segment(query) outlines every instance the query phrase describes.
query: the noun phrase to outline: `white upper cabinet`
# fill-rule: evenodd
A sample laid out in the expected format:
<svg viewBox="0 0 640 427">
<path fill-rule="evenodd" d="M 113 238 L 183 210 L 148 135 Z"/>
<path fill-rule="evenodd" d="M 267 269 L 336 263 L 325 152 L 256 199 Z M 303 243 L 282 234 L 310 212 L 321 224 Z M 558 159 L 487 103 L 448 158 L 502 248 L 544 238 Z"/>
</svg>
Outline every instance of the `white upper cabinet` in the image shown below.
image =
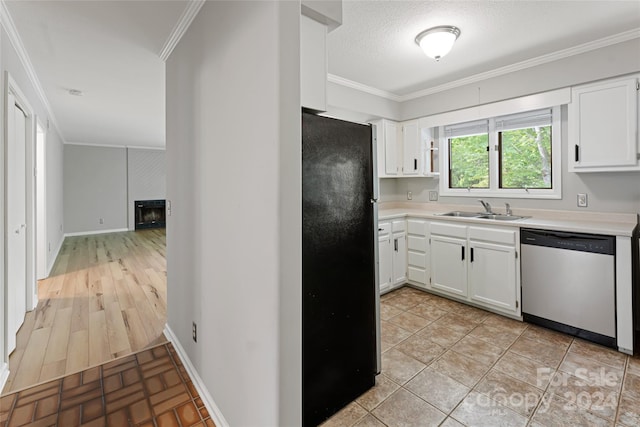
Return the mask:
<svg viewBox="0 0 640 427">
<path fill-rule="evenodd" d="M 377 155 L 377 169 L 379 178 L 390 177 L 397 177 L 400 173 L 401 169 L 397 162 L 401 157 L 401 148 L 398 142 L 397 134 L 399 129 L 397 123 L 385 119 L 370 122 L 376 127 Z"/>
<path fill-rule="evenodd" d="M 572 101 L 568 107 L 569 162 L 568 167 L 569 172 L 587 172 L 632 171 L 640 170 L 638 131 L 639 114 L 638 105 L 638 76 L 614 79 L 572 88 Z"/>
<path fill-rule="evenodd" d="M 327 61 L 327 26 L 301 14 L 300 31 L 300 67 L 301 103 L 302 107 L 317 111 L 326 111 Z"/>
<path fill-rule="evenodd" d="M 418 120 L 413 120 L 399 123 L 384 119 L 370 122 L 376 126 L 377 144 L 378 178 L 385 178 L 416 177 L 423 176 L 436 176 L 432 169 L 433 161 L 433 151 L 425 148 L 427 138 L 431 142 L 430 129 L 421 129 Z"/>
<path fill-rule="evenodd" d="M 420 134 L 418 126 L 418 122 L 414 120 L 415 121 L 403 122 L 401 126 L 402 132 L 403 163 L 402 172 L 403 176 L 416 176 L 422 174 L 422 169 L 423 163 L 421 145 Z"/>
</svg>

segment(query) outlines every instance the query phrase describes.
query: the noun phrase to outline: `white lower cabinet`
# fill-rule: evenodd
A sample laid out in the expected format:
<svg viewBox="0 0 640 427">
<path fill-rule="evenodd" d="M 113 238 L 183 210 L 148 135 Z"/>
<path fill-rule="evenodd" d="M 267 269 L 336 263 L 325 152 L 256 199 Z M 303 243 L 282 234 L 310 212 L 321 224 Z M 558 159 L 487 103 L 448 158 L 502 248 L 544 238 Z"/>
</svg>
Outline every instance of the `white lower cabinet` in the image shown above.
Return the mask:
<svg viewBox="0 0 640 427">
<path fill-rule="evenodd" d="M 406 221 L 404 220 L 396 220 L 392 221 L 393 264 L 393 286 L 404 284 L 407 280 L 407 248 L 406 225 Z"/>
<path fill-rule="evenodd" d="M 389 222 L 381 223 L 378 226 L 378 264 L 379 288 L 381 293 L 389 291 L 392 283 L 393 269 L 392 265 L 393 261 L 392 257 L 391 230 L 391 226 Z"/>
<path fill-rule="evenodd" d="M 467 298 L 467 264 L 466 260 L 467 226 L 461 225 L 435 222 L 431 224 L 431 268 L 432 272 L 431 283 L 431 288 L 459 297 Z"/>
<path fill-rule="evenodd" d="M 519 262 L 517 250 L 519 246 L 519 229 L 507 228 L 471 226 L 434 222 L 431 225 L 431 285 L 432 289 L 475 304 L 511 315 L 520 316 L 520 285 Z"/>
<path fill-rule="evenodd" d="M 378 252 L 379 284 L 380 292 L 384 293 L 392 289 L 397 286 L 405 283 L 407 279 L 406 271 L 407 267 L 406 220 L 399 220 L 379 222 L 378 227 Z"/>
<path fill-rule="evenodd" d="M 428 221 L 419 219 L 409 218 L 407 221 L 407 278 L 409 283 L 424 288 L 428 287 L 430 278 L 429 247 L 428 237 L 429 235 L 429 225 Z"/>
<path fill-rule="evenodd" d="M 511 227 L 472 225 L 458 222 L 432 221 L 411 217 L 406 220 L 381 221 L 378 226 L 380 291 L 384 293 L 406 283 L 469 303 L 512 316 L 520 316 L 520 273 L 518 252 L 519 244 L 519 229 Z"/>
</svg>

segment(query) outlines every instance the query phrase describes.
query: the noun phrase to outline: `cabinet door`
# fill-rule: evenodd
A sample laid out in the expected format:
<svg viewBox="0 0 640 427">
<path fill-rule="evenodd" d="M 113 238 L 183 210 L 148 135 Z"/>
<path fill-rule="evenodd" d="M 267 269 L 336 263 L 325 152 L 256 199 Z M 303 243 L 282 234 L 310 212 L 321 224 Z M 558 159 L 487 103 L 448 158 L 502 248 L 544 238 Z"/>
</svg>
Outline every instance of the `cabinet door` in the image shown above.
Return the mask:
<svg viewBox="0 0 640 427">
<path fill-rule="evenodd" d="M 393 234 L 393 285 L 396 285 L 405 283 L 407 279 L 406 275 L 407 265 L 407 246 L 406 233 L 402 232 Z"/>
<path fill-rule="evenodd" d="M 458 296 L 466 297 L 467 293 L 466 240 L 458 238 L 436 235 L 431 234 L 431 266 L 432 288 Z"/>
<path fill-rule="evenodd" d="M 638 105 L 637 77 L 575 87 L 572 91 L 572 101 L 568 106 L 569 140 L 569 171 L 598 171 L 631 170 L 640 169 L 638 165 L 638 141 L 637 137 L 638 117 Z"/>
<path fill-rule="evenodd" d="M 421 146 L 418 125 L 417 121 L 403 123 L 402 128 L 403 154 L 403 165 L 402 174 L 405 176 L 418 175 L 422 173 L 422 162 L 420 146 Z"/>
<path fill-rule="evenodd" d="M 392 243 L 390 234 L 379 235 L 379 253 L 378 251 L 379 259 L 379 285 L 381 293 L 388 291 L 390 289 L 392 282 L 393 269 L 392 265 L 393 261 L 393 256 Z"/>
<path fill-rule="evenodd" d="M 315 111 L 326 111 L 327 62 L 327 26 L 301 14 L 300 21 L 300 65 L 301 105 Z"/>
<path fill-rule="evenodd" d="M 384 147 L 385 145 L 385 171 L 386 175 L 397 176 L 399 173 L 398 160 L 400 157 L 398 140 L 397 139 L 397 124 L 389 121 L 383 121 Z"/>
<path fill-rule="evenodd" d="M 469 292 L 471 300 L 511 314 L 517 313 L 519 315 L 520 308 L 517 299 L 518 280 L 516 267 L 517 263 L 515 247 L 481 242 L 476 242 L 472 240 L 469 246 L 468 272 Z"/>
</svg>

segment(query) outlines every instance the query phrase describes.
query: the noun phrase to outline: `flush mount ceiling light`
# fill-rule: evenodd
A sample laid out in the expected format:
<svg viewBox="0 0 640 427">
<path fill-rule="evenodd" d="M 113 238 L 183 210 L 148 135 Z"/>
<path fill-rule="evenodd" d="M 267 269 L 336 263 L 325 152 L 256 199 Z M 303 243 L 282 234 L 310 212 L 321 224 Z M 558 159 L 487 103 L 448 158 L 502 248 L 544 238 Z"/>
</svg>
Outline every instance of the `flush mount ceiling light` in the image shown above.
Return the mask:
<svg viewBox="0 0 640 427">
<path fill-rule="evenodd" d="M 438 61 L 452 49 L 454 43 L 460 35 L 460 29 L 454 26 L 438 26 L 425 30 L 416 36 L 415 41 L 422 49 L 426 55 Z"/>
</svg>

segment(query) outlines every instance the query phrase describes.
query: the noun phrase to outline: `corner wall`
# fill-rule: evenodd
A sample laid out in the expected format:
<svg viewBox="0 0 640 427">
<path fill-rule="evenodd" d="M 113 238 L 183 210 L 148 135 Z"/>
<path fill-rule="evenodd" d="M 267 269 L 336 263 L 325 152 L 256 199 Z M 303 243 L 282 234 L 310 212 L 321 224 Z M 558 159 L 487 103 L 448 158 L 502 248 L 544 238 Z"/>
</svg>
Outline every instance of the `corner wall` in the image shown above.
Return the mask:
<svg viewBox="0 0 640 427">
<path fill-rule="evenodd" d="M 64 230 L 66 234 L 95 232 L 127 229 L 127 169 L 126 148 L 97 147 L 66 144 L 64 148 Z"/>
<path fill-rule="evenodd" d="M 167 195 L 172 204 L 172 215 L 167 218 L 168 325 L 184 349 L 216 404 L 231 426 L 298 426 L 301 419 L 301 316 L 300 179 L 299 2 L 217 1 L 206 2 L 166 63 L 167 94 Z M 198 323 L 198 342 L 191 339 L 192 322 Z"/>
<path fill-rule="evenodd" d="M 166 167 L 165 150 L 138 149 L 128 148 L 127 151 L 127 188 L 128 198 L 127 206 L 128 214 L 128 230 L 135 230 L 135 211 L 134 202 L 137 200 L 160 200 L 166 198 Z"/>
</svg>

